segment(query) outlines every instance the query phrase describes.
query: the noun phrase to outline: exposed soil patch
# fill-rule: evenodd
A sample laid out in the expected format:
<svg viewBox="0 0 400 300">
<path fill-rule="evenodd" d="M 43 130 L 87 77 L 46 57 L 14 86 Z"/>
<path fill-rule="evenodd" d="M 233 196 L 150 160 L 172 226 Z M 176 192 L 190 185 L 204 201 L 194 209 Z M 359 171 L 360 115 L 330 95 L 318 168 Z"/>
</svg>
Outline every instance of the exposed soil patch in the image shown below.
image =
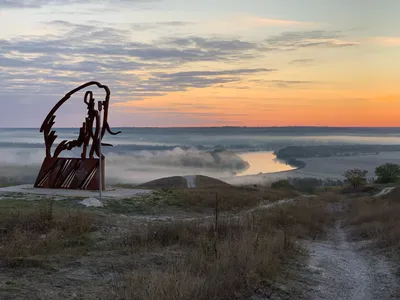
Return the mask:
<svg viewBox="0 0 400 300">
<path fill-rule="evenodd" d="M 400 299 L 400 290 L 397 289 L 398 283 L 398 278 L 394 275 L 395 271 L 384 257 L 375 256 L 363 247 L 363 243 L 350 242 L 348 236 L 348 230 L 342 226 L 342 221 L 337 221 L 335 226 L 330 231 L 326 239 L 321 241 L 309 242 L 307 245 L 310 252 L 309 262 L 307 267 L 312 276 L 312 284 L 310 290 L 310 299 L 355 300 L 373 300 Z"/>
</svg>

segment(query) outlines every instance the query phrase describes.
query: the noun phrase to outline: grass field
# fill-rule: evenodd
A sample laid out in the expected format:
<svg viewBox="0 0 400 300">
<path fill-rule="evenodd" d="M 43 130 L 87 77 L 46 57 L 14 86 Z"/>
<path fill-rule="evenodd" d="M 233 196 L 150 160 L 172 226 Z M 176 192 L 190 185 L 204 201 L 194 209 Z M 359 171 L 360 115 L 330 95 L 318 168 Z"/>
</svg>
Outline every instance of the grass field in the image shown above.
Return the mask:
<svg viewBox="0 0 400 300">
<path fill-rule="evenodd" d="M 317 238 L 322 235 L 329 220 L 324 203 L 317 198 L 286 204 L 262 211 L 255 210 L 248 214 L 235 214 L 246 208 L 254 207 L 265 202 L 273 203 L 278 200 L 299 195 L 295 192 L 252 187 L 240 188 L 227 186 L 195 189 L 172 189 L 162 190 L 151 196 L 117 201 L 105 201 L 105 208 L 86 208 L 78 204 L 76 199 L 57 201 L 42 199 L 27 201 L 16 197 L 0 201 L 0 265 L 3 271 L 0 277 L 0 295 L 5 299 L 230 299 L 236 295 L 242 297 L 268 290 L 287 262 L 303 252 L 296 241 L 303 238 Z M 176 213 L 170 221 L 137 219 L 139 215 L 162 215 L 166 211 Z M 180 222 L 178 217 L 195 210 L 200 217 Z M 159 211 L 143 209 L 153 207 L 158 203 L 163 203 Z M 219 197 L 218 209 L 215 215 L 215 194 Z M 215 217 L 224 212 L 229 214 L 217 221 Z M 214 216 L 208 219 L 201 216 Z"/>
<path fill-rule="evenodd" d="M 293 189 L 273 189 L 261 186 L 236 187 L 228 185 L 217 185 L 213 184 L 194 189 L 182 188 L 160 188 L 152 194 L 135 198 L 116 200 L 104 200 L 105 206 L 100 208 L 86 208 L 78 203 L 79 199 L 55 201 L 38 197 L 29 201 L 18 195 L 0 200 L 0 298 L 9 299 L 135 299 L 139 300 L 162 299 L 248 299 L 255 295 L 261 299 L 282 293 L 287 300 L 297 296 L 278 288 L 278 282 L 284 282 L 298 260 L 303 260 L 306 253 L 301 241 L 323 239 L 338 217 L 333 207 L 344 205 L 349 209 L 341 214 L 351 229 L 351 237 L 356 240 L 371 240 L 377 249 L 392 253 L 400 250 L 398 189 L 382 198 L 375 198 L 368 195 L 344 194 L 341 187 L 319 189 L 313 197 L 300 197 L 300 193 Z M 278 201 L 283 199 L 296 199 L 292 201 Z"/>
</svg>

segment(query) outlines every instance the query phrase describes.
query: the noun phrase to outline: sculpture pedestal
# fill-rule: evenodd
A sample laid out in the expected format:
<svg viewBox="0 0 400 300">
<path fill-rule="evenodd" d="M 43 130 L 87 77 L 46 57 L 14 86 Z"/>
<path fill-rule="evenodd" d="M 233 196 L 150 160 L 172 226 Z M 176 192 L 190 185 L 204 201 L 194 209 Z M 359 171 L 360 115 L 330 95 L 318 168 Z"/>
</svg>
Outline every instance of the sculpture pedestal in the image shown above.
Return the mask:
<svg viewBox="0 0 400 300">
<path fill-rule="evenodd" d="M 40 188 L 65 189 L 99 190 L 99 158 L 65 158 L 61 157 L 53 158 L 46 157 L 43 162 L 41 169 L 33 187 Z M 102 159 L 102 183 L 103 191 L 105 186 L 104 181 L 105 176 L 104 167 L 104 156 Z"/>
</svg>

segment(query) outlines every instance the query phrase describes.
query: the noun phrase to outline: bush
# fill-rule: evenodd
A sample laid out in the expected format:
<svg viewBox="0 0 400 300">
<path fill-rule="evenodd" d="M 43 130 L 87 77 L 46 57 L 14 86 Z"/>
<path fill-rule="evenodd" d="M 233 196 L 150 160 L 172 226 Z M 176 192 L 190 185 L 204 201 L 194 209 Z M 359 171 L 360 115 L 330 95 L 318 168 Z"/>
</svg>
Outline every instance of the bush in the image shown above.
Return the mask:
<svg viewBox="0 0 400 300">
<path fill-rule="evenodd" d="M 399 179 L 400 175 L 400 166 L 396 164 L 391 163 L 387 163 L 385 164 L 380 166 L 375 169 L 375 173 L 377 177 L 377 183 L 391 183 L 395 182 Z"/>
<path fill-rule="evenodd" d="M 272 183 L 271 186 L 271 188 L 276 189 L 292 189 L 294 188 L 292 184 L 287 180 L 285 179 L 283 179 Z"/>
<path fill-rule="evenodd" d="M 343 176 L 345 177 L 350 185 L 355 188 L 365 185 L 367 181 L 366 176 L 368 172 L 367 170 L 357 169 L 353 169 L 345 172 Z"/>
<path fill-rule="evenodd" d="M 306 193 L 314 193 L 316 189 L 324 185 L 324 182 L 320 179 L 309 177 L 311 178 L 293 178 L 289 179 L 290 182 L 296 190 Z"/>
</svg>

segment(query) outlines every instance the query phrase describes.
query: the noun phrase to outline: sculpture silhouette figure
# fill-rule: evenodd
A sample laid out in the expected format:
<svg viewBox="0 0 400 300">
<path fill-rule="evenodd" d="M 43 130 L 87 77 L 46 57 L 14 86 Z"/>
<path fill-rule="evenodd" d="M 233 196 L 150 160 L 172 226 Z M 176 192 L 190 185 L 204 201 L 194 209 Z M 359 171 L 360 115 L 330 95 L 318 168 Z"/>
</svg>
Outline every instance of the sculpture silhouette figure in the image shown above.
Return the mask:
<svg viewBox="0 0 400 300">
<path fill-rule="evenodd" d="M 100 142 L 102 146 L 113 146 L 101 142 L 107 130 L 111 135 L 118 135 L 120 131 L 114 133 L 111 130 L 108 121 L 108 113 L 110 97 L 110 91 L 108 87 L 95 81 L 92 81 L 82 85 L 66 94 L 53 108 L 46 117 L 39 131 L 43 132 L 46 150 L 46 155 L 34 187 L 45 188 L 89 189 L 96 190 L 99 186 L 98 177 L 99 160 L 104 160 L 104 156 L 100 154 Z M 84 102 L 87 107 L 87 116 L 79 130 L 78 138 L 70 141 L 64 140 L 58 145 L 52 156 L 51 149 L 57 137 L 56 132 L 53 128 L 55 121 L 57 110 L 74 94 L 88 87 L 94 85 L 104 90 L 106 94 L 104 101 L 100 101 L 99 110 L 96 110 L 96 103 L 92 91 L 86 91 L 84 98 Z M 59 155 L 65 150 L 71 150 L 76 147 L 82 147 L 81 158 L 59 158 Z M 104 190 L 104 163 L 102 163 L 102 186 Z M 100 119 L 101 110 L 104 110 L 102 124 L 100 124 Z M 96 153 L 97 158 L 93 157 Z"/>
</svg>

